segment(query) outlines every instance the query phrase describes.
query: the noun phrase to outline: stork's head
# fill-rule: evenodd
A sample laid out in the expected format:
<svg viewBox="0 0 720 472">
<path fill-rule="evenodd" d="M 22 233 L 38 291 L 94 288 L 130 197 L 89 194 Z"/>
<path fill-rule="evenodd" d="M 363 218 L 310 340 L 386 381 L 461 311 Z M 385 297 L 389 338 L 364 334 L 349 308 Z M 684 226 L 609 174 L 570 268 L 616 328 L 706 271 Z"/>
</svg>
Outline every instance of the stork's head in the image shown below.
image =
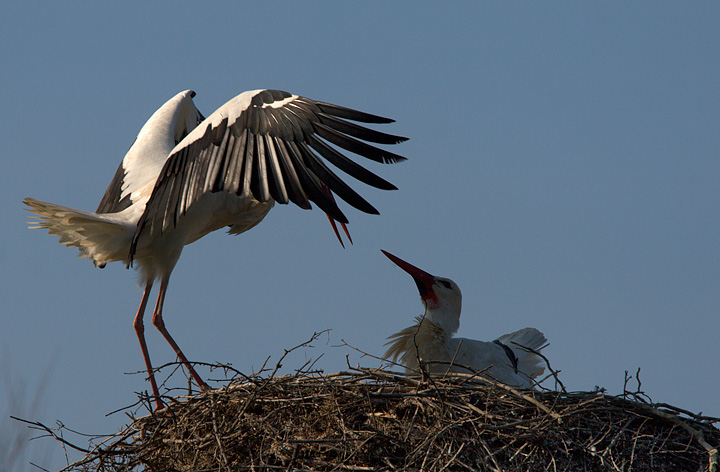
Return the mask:
<svg viewBox="0 0 720 472">
<path fill-rule="evenodd" d="M 455 333 L 459 326 L 459 319 L 461 311 L 462 297 L 461 291 L 456 283 L 448 278 L 436 277 L 397 257 L 385 251 L 381 250 L 388 258 L 412 276 L 418 288 L 422 300 L 426 308 L 425 316 L 448 331 L 451 335 Z"/>
</svg>

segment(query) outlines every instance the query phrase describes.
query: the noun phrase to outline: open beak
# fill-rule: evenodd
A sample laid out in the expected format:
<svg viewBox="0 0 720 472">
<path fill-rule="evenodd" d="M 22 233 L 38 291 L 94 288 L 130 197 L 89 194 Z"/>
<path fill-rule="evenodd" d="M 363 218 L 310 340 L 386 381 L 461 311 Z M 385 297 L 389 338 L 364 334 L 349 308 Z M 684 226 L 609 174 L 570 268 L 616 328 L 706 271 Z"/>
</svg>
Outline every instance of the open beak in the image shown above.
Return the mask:
<svg viewBox="0 0 720 472">
<path fill-rule="evenodd" d="M 393 262 L 412 276 L 417 286 L 423 300 L 432 299 L 436 299 L 436 296 L 432 289 L 435 280 L 434 276 L 386 251 L 381 249 L 382 252 Z"/>
</svg>

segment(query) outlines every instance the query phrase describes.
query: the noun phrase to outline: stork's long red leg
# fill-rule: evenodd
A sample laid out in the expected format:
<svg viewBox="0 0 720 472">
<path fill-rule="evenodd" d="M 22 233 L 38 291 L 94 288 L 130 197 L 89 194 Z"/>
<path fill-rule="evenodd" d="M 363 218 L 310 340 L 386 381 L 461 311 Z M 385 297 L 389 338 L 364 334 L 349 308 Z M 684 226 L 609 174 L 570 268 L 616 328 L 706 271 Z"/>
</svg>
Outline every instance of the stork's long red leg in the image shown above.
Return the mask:
<svg viewBox="0 0 720 472">
<path fill-rule="evenodd" d="M 153 283 L 151 281 L 147 283 L 141 299 L 141 302 L 133 324 L 135 330 L 138 337 L 146 366 L 156 404 L 156 409 L 160 409 L 163 407 L 161 402 L 158 388 L 154 377 L 154 373 L 148 351 L 144 335 L 144 327 L 143 318 L 149 296 Z"/>
<path fill-rule="evenodd" d="M 209 387 L 200 377 L 182 352 L 177 344 L 166 329 L 162 316 L 162 310 L 168 283 L 168 279 L 166 278 L 161 281 L 158 297 L 152 319 L 153 324 L 161 333 L 174 350 L 180 360 L 185 366 L 203 392 L 204 391 L 208 391 Z"/>
<path fill-rule="evenodd" d="M 345 246 L 341 238 L 338 230 L 336 225 L 336 221 L 328 214 L 326 214 L 329 221 L 334 232 L 342 247 L 345 248 Z M 354 244 L 348 230 L 346 224 L 340 221 L 340 225 L 341 225 L 351 245 Z M 323 189 L 327 195 L 331 198 L 334 203 L 335 201 L 334 195 L 332 192 L 327 186 L 323 185 Z"/>
<path fill-rule="evenodd" d="M 344 250 L 345 246 L 342 240 L 337 227 L 336 222 L 329 214 L 326 214 L 327 217 L 335 234 Z M 346 233 L 347 233 L 347 229 L 345 228 Z"/>
</svg>

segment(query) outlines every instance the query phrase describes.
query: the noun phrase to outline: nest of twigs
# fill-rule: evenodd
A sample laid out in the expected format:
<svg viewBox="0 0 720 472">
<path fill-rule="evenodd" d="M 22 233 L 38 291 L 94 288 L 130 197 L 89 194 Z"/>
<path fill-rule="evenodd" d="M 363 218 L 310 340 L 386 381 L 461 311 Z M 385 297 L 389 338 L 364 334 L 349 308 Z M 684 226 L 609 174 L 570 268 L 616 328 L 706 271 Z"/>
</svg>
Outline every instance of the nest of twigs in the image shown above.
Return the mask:
<svg viewBox="0 0 720 472">
<path fill-rule="evenodd" d="M 668 405 L 652 403 L 639 389 L 616 397 L 601 392 L 572 392 L 543 390 L 519 391 L 501 384 L 480 382 L 481 374 L 473 376 L 458 374 L 444 377 L 412 376 L 382 370 L 358 368 L 335 374 L 305 371 L 292 375 L 247 376 L 236 377 L 224 387 L 204 394 L 174 398 L 166 409 L 141 417 L 131 416 L 131 422 L 122 432 L 85 450 L 86 457 L 63 470 L 123 472 L 138 471 L 226 471 L 256 470 L 319 471 L 452 470 L 493 471 L 718 471 L 719 430 L 714 426 L 720 419 L 700 416 Z M 49 428 L 36 424 L 57 437 Z"/>
</svg>

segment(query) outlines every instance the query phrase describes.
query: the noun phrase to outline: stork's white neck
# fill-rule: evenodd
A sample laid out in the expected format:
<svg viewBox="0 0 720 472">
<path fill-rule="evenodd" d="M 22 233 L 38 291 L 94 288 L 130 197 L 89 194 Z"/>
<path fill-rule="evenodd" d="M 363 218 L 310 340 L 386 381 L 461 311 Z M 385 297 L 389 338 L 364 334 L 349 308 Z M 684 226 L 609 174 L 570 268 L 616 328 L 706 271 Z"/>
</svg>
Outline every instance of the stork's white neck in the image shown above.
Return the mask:
<svg viewBox="0 0 720 472">
<path fill-rule="evenodd" d="M 192 101 L 192 92 L 186 91 L 178 94 L 169 100 L 153 114 L 140 131 L 135 141 L 127 153 L 122 164 L 125 171 L 124 185 L 122 189 L 122 197 L 129 195 L 133 204 L 148 199 L 151 193 L 158 175 L 175 144 L 178 126 L 182 129 L 196 126 L 192 121 L 195 117 L 196 109 Z"/>
<path fill-rule="evenodd" d="M 461 297 L 454 297 L 448 300 L 438 295 L 438 301 L 430 300 L 424 301 L 426 307 L 425 318 L 443 330 L 449 340 L 457 331 L 460 323 L 461 305 Z"/>
</svg>

